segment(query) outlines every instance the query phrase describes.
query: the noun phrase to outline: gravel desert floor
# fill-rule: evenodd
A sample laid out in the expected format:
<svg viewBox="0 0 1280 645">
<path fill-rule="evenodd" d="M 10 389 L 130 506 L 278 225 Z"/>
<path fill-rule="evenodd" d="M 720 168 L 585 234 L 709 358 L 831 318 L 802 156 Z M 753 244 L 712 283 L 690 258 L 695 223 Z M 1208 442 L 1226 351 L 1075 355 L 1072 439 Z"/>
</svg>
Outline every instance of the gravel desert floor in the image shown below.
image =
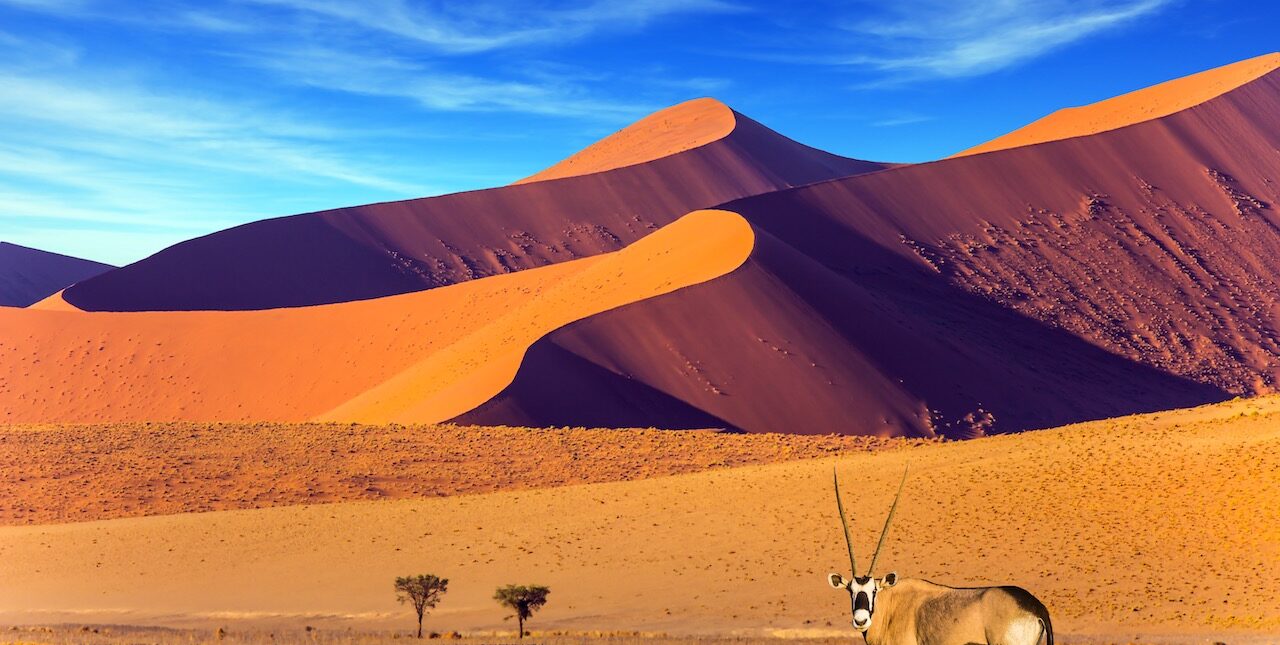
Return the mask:
<svg viewBox="0 0 1280 645">
<path fill-rule="evenodd" d="M 544 429 L 460 426 L 387 426 L 320 424 L 271 424 L 127 423 L 123 424 L 6 426 L 0 433 L 0 524 L 43 524 L 139 516 L 363 500 L 442 497 L 457 494 L 543 488 L 573 484 L 635 480 L 711 469 L 855 453 L 892 447 L 929 445 L 934 441 L 838 435 L 734 434 L 715 431 L 672 431 L 648 429 Z"/>
<path fill-rule="evenodd" d="M 970 441 L 844 449 L 837 440 L 693 433 L 684 442 L 834 441 L 838 456 L 807 459 L 820 451 L 795 449 L 796 458 L 774 463 L 787 449 L 744 449 L 735 457 L 715 457 L 729 467 L 749 452 L 774 454 L 751 464 L 622 482 L 642 469 L 616 467 L 624 453 L 643 464 L 645 434 L 575 431 L 600 440 L 601 459 L 584 443 L 577 458 L 601 468 L 593 483 L 556 486 L 558 479 L 533 480 L 535 488 L 436 497 L 299 505 L 0 528 L 0 625 L 153 625 L 193 631 L 112 634 L 110 642 L 196 642 L 210 639 L 219 626 L 244 637 L 387 638 L 410 629 L 413 614 L 395 603 L 391 582 L 397 574 L 434 573 L 451 579 L 450 592 L 426 620 L 427 629 L 492 642 L 513 628 L 490 597 L 496 585 L 535 582 L 552 587 L 551 603 L 528 625 L 537 634 L 575 634 L 535 642 L 575 642 L 603 634 L 641 634 L 642 642 L 696 642 L 700 639 L 848 638 L 848 600 L 825 585 L 824 574 L 847 567 L 830 492 L 832 467 L 839 468 L 859 552 L 869 555 L 902 469 L 909 461 L 912 473 L 882 558 L 883 570 L 953 585 L 1016 584 L 1031 590 L 1051 608 L 1060 642 L 1265 643 L 1280 635 L 1280 397 L 1267 397 Z M 104 643 L 107 636 L 65 627 L 48 631 L 7 631 L 0 641 Z M 486 443 L 499 463 L 521 452 L 518 430 L 495 431 Z M 85 472 L 129 470 L 107 452 L 86 462 Z M 259 471 L 263 490 L 287 471 Z M 390 461 L 358 466 L 375 473 L 392 471 Z M 7 429 L 8 440 L 22 433 L 62 430 Z M 244 440 L 245 453 L 261 453 L 263 446 Z M 102 479 L 117 488 L 130 478 Z"/>
<path fill-rule="evenodd" d="M 403 631 L 370 631 L 305 629 L 232 631 L 201 629 L 183 629 L 113 625 L 93 626 L 61 626 L 15 627 L 0 633 L 0 643 L 10 645 L 190 645 L 196 642 L 223 645 L 380 645 L 418 642 Z M 845 645 L 851 642 L 861 642 L 861 638 L 839 637 L 730 636 L 679 636 L 633 633 L 545 633 L 534 631 L 521 640 L 514 635 L 435 633 L 424 636 L 427 642 L 442 642 L 547 645 L 739 645 L 752 644 Z M 1103 636 L 1077 636 L 1058 637 L 1055 642 L 1070 645 L 1171 645 L 1198 643 L 1217 645 L 1228 641 L 1232 645 L 1262 645 L 1275 642 L 1271 637 L 1263 635 L 1236 635 L 1227 641 L 1211 636 L 1191 637 L 1148 635 L 1132 639 Z"/>
</svg>

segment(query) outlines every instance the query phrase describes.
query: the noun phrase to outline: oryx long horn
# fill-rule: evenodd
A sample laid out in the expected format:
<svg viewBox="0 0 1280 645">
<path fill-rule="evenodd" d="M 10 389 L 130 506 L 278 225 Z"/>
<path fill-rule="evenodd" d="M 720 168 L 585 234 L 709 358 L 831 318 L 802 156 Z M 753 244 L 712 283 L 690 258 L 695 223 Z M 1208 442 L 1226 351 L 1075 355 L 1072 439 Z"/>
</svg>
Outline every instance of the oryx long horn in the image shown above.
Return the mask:
<svg viewBox="0 0 1280 645">
<path fill-rule="evenodd" d="M 897 494 L 887 517 L 869 568 L 867 572 L 868 576 L 873 575 L 875 565 L 886 538 L 906 481 L 909 467 L 909 465 L 904 467 L 904 471 Z"/>
<path fill-rule="evenodd" d="M 847 547 L 851 570 L 851 576 L 857 578 L 856 562 L 849 528 L 841 499 L 838 477 L 835 467 L 833 467 L 833 480 L 838 511 Z"/>
</svg>

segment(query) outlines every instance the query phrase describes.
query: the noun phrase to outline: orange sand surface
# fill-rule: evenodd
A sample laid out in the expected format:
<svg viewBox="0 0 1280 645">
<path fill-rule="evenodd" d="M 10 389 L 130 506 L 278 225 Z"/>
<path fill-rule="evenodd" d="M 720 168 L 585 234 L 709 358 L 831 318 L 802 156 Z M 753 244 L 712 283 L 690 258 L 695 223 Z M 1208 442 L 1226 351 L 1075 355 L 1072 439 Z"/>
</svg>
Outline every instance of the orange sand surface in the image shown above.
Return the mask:
<svg viewBox="0 0 1280 645">
<path fill-rule="evenodd" d="M 1280 397 L 1267 397 L 990 438 L 631 481 L 439 498 L 282 507 L 0 529 L 0 622 L 75 622 L 217 626 L 410 627 L 413 615 L 395 602 L 390 583 L 395 576 L 429 571 L 452 579 L 449 593 L 425 623 L 430 630 L 480 633 L 512 629 L 489 596 L 500 583 L 540 583 L 552 587 L 551 603 L 533 619 L 532 629 L 798 636 L 851 635 L 847 626 L 848 598 L 828 588 L 822 576 L 846 566 L 830 490 L 831 468 L 839 467 L 859 551 L 867 558 L 903 467 L 909 460 L 912 473 L 882 560 L 882 570 L 952 584 L 1018 583 L 1045 600 L 1066 643 L 1101 634 L 1143 634 L 1142 642 L 1266 642 L 1280 634 L 1280 426 Z"/>
<path fill-rule="evenodd" d="M 257 424 L 136 423 L 56 426 L 0 426 L 0 524 L 34 524 L 343 501 L 430 497 L 644 478 L 759 463 L 770 463 L 924 443 L 924 441 L 837 435 L 733 434 L 715 431 L 544 429 L 498 427 L 301 424 Z"/>
<path fill-rule="evenodd" d="M 514 183 L 518 184 L 581 175 L 604 171 L 654 160 L 707 144 L 727 136 L 735 127 L 736 119 L 732 110 L 720 101 L 710 98 L 701 98 L 688 101 L 654 113 L 599 141 L 546 169 Z"/>
<path fill-rule="evenodd" d="M 1098 133 L 1166 116 L 1198 105 L 1280 68 L 1280 53 L 1272 53 L 1173 80 L 1088 105 L 1058 110 L 1020 129 L 953 155 L 957 157 Z"/>
<path fill-rule="evenodd" d="M 38 310 L 61 311 L 80 311 L 80 309 L 66 301 L 63 297 L 64 290 L 60 290 L 55 293 L 48 296 L 39 301 L 28 306 L 27 309 Z"/>
<path fill-rule="evenodd" d="M 617 252 L 416 293 L 342 304 L 258 311 L 113 313 L 22 309 L 0 309 L 0 422 L 58 423 L 189 420 L 194 421 L 302 421 L 312 419 L 369 422 L 441 422 L 481 404 L 510 383 L 529 344 L 558 327 L 595 314 L 723 275 L 738 267 L 750 253 L 755 238 L 745 219 L 725 211 L 696 211 Z"/>
</svg>

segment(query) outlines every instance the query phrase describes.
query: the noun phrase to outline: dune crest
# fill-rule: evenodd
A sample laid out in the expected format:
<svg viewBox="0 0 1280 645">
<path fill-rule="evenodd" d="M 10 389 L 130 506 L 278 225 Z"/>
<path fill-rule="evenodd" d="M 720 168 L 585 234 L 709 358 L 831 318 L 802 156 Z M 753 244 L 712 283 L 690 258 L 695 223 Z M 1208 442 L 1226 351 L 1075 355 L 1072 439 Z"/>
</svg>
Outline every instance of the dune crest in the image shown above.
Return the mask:
<svg viewBox="0 0 1280 645">
<path fill-rule="evenodd" d="M 727 211 L 705 210 L 692 213 L 618 252 L 601 256 L 537 296 L 506 312 L 489 324 L 380 385 L 317 417 L 319 421 L 440 423 L 473 409 L 502 391 L 512 381 L 529 346 L 548 333 L 589 316 L 725 275 L 740 266 L 749 256 L 755 239 L 749 224 L 738 215 Z"/>
<path fill-rule="evenodd" d="M 0 348 L 0 382 L 22 385 L 0 387 L 0 422 L 226 421 L 237 420 L 301 421 L 320 415 L 327 419 L 440 421 L 496 395 L 515 373 L 527 344 L 557 327 L 611 308 L 667 293 L 733 271 L 750 253 L 753 238 L 749 224 L 726 210 L 694 212 L 621 251 L 419 293 L 335 305 L 242 312 L 137 312 L 113 313 L 25 309 L 0 310 Z"/>
<path fill-rule="evenodd" d="M 723 138 L 733 131 L 737 121 L 733 110 L 718 100 L 710 98 L 698 98 L 656 112 L 595 143 L 546 169 L 516 182 L 520 184 L 599 172 L 642 163 L 695 148 Z"/>
<path fill-rule="evenodd" d="M 1167 116 L 1203 103 L 1280 68 L 1280 53 L 1271 53 L 1165 82 L 1088 105 L 1058 110 L 1026 126 L 987 142 L 952 155 L 958 157 L 1099 133 Z"/>
<path fill-rule="evenodd" d="M 57 311 L 81 311 L 80 309 L 66 301 L 63 295 L 65 290 L 60 290 L 28 306 L 28 309 L 36 310 Z"/>
</svg>

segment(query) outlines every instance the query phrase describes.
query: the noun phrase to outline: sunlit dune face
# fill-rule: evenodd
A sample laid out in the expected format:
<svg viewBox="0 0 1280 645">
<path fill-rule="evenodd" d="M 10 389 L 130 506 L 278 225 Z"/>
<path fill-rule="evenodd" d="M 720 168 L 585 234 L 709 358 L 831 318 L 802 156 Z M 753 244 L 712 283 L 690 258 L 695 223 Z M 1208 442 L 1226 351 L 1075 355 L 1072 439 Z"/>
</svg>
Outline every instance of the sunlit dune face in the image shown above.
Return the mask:
<svg viewBox="0 0 1280 645">
<path fill-rule="evenodd" d="M 521 180 L 517 184 L 588 174 L 643 163 L 699 147 L 723 138 L 733 131 L 736 123 L 733 111 L 715 99 L 704 98 L 688 101 L 655 113 L 592 145 L 543 171 Z"/>
<path fill-rule="evenodd" d="M 1280 53 L 1273 53 L 1184 77 L 1085 106 L 1062 109 L 1013 132 L 953 155 L 958 157 L 1099 133 L 1166 116 L 1195 106 L 1259 78 L 1280 68 Z"/>
</svg>

